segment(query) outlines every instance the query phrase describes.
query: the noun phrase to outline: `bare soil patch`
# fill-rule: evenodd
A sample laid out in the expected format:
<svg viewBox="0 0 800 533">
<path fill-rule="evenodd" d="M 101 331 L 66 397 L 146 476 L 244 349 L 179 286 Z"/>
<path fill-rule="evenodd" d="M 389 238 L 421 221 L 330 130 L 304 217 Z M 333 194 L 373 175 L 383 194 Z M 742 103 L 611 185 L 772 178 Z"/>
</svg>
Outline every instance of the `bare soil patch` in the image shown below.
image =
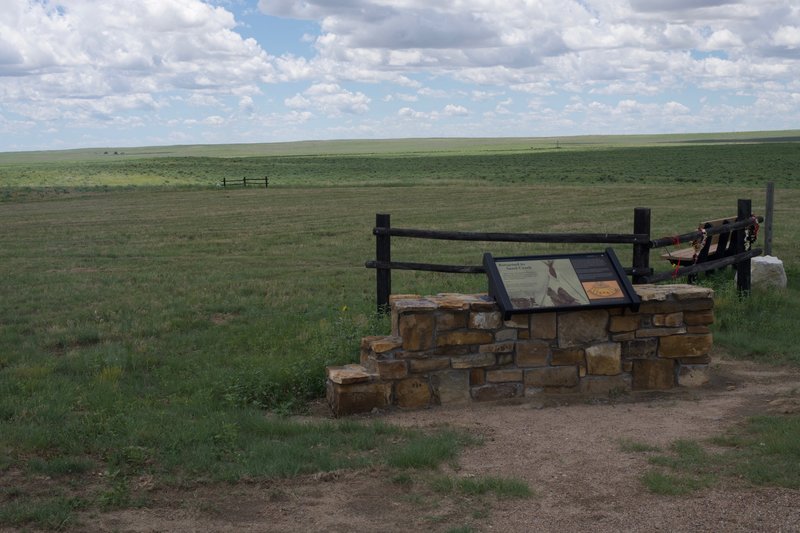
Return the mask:
<svg viewBox="0 0 800 533">
<path fill-rule="evenodd" d="M 634 393 L 613 399 L 591 400 L 563 396 L 544 402 L 525 402 L 372 414 L 368 418 L 378 418 L 393 424 L 421 427 L 452 426 L 484 437 L 485 445 L 468 448 L 455 464 L 445 468 L 447 475 L 516 478 L 524 481 L 537 493 L 531 498 L 521 499 L 438 494 L 429 487 L 430 472 L 411 472 L 412 483 L 401 483 L 386 470 L 351 471 L 268 482 L 204 485 L 182 490 L 151 490 L 146 508 L 82 515 L 77 529 L 85 531 L 348 531 L 446 531 L 462 526 L 474 531 L 800 531 L 800 490 L 754 487 L 734 478 L 688 496 L 660 496 L 647 491 L 639 478 L 649 467 L 646 454 L 622 451 L 621 441 L 628 440 L 664 448 L 677 439 L 703 439 L 720 434 L 754 414 L 796 412 L 800 401 L 800 370 L 765 366 L 752 363 L 715 358 L 713 383 L 703 388 L 656 393 Z"/>
</svg>

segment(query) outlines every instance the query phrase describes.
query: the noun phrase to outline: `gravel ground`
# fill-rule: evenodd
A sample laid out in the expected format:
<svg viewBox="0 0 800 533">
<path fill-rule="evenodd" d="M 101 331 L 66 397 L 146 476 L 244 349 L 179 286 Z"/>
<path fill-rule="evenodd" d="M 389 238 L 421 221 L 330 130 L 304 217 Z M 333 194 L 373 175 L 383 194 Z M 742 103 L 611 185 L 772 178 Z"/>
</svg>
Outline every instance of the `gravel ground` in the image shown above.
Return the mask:
<svg viewBox="0 0 800 533">
<path fill-rule="evenodd" d="M 426 489 L 424 482 L 411 487 L 391 482 L 384 471 L 345 472 L 265 483 L 207 486 L 180 491 L 154 491 L 149 507 L 81 517 L 81 530 L 154 531 L 406 531 L 412 530 L 447 531 L 468 525 L 470 531 L 589 531 L 598 532 L 715 531 L 800 531 L 800 490 L 752 487 L 742 480 L 728 479 L 688 496 L 666 496 L 649 493 L 639 479 L 649 467 L 646 453 L 625 451 L 620 443 L 625 440 L 664 448 L 677 439 L 702 439 L 721 434 L 755 413 L 800 413 L 800 373 L 795 369 L 785 369 L 724 360 L 715 362 L 715 378 L 710 386 L 692 390 L 634 394 L 613 400 L 595 401 L 563 397 L 544 403 L 495 404 L 370 415 L 394 424 L 421 427 L 455 426 L 484 437 L 485 445 L 468 448 L 448 474 L 456 476 L 521 478 L 536 492 L 532 498 L 517 499 L 486 497 L 442 497 Z"/>
</svg>

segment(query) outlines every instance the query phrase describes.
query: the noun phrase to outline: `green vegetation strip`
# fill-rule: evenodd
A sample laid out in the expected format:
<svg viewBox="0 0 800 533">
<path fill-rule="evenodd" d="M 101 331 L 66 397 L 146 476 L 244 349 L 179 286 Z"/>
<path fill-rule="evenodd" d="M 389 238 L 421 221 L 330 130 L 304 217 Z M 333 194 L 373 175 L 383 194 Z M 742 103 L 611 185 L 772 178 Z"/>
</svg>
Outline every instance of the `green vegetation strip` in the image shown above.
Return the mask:
<svg viewBox="0 0 800 533">
<path fill-rule="evenodd" d="M 686 440 L 679 440 L 672 443 L 667 454 L 644 443 L 626 441 L 621 443 L 622 450 L 633 453 L 651 453 L 649 461 L 655 468 L 648 470 L 642 477 L 642 482 L 652 492 L 665 495 L 684 495 L 718 484 L 726 479 L 758 485 L 778 486 L 793 489 L 800 489 L 800 415 L 780 416 L 762 416 L 751 418 L 744 427 L 732 429 L 726 434 L 703 443 Z"/>
</svg>

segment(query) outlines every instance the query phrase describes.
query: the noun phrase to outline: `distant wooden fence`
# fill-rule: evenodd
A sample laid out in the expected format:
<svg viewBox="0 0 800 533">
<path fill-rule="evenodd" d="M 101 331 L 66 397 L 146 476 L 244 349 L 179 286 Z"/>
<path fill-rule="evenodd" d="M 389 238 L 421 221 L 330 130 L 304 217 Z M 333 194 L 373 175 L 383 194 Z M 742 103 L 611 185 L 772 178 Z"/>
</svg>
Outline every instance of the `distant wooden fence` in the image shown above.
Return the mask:
<svg viewBox="0 0 800 533">
<path fill-rule="evenodd" d="M 246 188 L 249 183 L 256 186 L 260 186 L 263 184 L 264 188 L 268 188 L 269 182 L 268 177 L 264 176 L 263 178 L 250 178 L 244 177 L 240 179 L 223 178 L 221 184 L 223 188 L 227 188 L 229 186 L 241 186 Z"/>
<path fill-rule="evenodd" d="M 651 239 L 651 212 L 649 208 L 634 208 L 633 232 L 629 234 L 587 233 L 507 233 L 459 232 L 418 229 L 392 228 L 389 214 L 376 214 L 376 222 L 372 232 L 376 239 L 376 259 L 368 261 L 365 266 L 376 270 L 376 299 L 379 312 L 387 309 L 391 292 L 391 270 L 411 270 L 450 273 L 481 274 L 486 272 L 482 265 L 469 266 L 391 261 L 391 237 L 459 241 L 512 242 L 520 243 L 605 244 L 632 244 L 632 265 L 625 268 L 626 274 L 631 275 L 633 284 L 652 283 L 735 265 L 737 272 L 737 287 L 741 292 L 750 291 L 750 259 L 763 253 L 761 249 L 745 250 L 745 231 L 754 224 L 750 199 L 739 199 L 736 222 L 706 231 L 707 235 L 731 233 L 733 255 L 673 269 L 669 272 L 655 273 L 650 266 L 650 250 L 657 248 L 695 241 L 704 237 L 700 230 L 661 239 Z M 756 217 L 760 223 L 764 217 Z"/>
</svg>

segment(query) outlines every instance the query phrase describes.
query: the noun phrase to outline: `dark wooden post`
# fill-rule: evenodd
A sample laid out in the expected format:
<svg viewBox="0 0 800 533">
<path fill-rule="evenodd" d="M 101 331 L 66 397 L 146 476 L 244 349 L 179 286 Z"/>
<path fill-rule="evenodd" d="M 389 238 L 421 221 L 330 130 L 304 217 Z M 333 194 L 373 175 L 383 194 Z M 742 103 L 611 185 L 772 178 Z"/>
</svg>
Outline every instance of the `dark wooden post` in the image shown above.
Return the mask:
<svg viewBox="0 0 800 533">
<path fill-rule="evenodd" d="M 266 176 L 264 177 L 265 185 L 265 189 L 268 188 L 268 177 Z"/>
<path fill-rule="evenodd" d="M 243 187 L 247 188 L 247 178 L 245 177 L 242 178 L 243 183 Z"/>
<path fill-rule="evenodd" d="M 379 265 L 376 271 L 376 285 L 377 307 L 378 313 L 386 313 L 389 309 L 389 297 L 391 293 L 391 269 L 387 267 L 380 267 L 380 263 L 389 263 L 391 260 L 391 242 L 389 234 L 376 234 L 376 261 Z M 390 214 L 376 214 L 376 228 L 386 229 L 390 228 Z"/>
<path fill-rule="evenodd" d="M 737 288 L 740 295 L 745 295 L 751 290 L 751 260 L 747 259 L 736 264 Z M 737 207 L 737 221 L 748 220 L 752 215 L 752 207 L 750 199 L 739 199 Z M 735 249 L 737 254 L 745 251 L 745 238 L 746 228 L 735 231 Z"/>
<path fill-rule="evenodd" d="M 650 268 L 650 248 L 649 243 L 637 243 L 633 245 L 633 250 L 632 267 L 635 269 L 641 269 L 642 272 L 638 274 L 634 273 L 632 280 L 633 284 L 644 283 L 647 275 L 643 272 Z M 651 225 L 651 209 L 639 207 L 634 209 L 634 221 L 633 234 L 644 234 L 648 235 L 648 242 L 650 239 Z"/>
<path fill-rule="evenodd" d="M 223 181 L 223 186 L 225 189 L 226 185 L 226 179 L 224 176 Z"/>
<path fill-rule="evenodd" d="M 767 186 L 764 228 L 764 255 L 772 255 L 773 226 L 774 206 L 774 182 L 768 182 Z"/>
</svg>

